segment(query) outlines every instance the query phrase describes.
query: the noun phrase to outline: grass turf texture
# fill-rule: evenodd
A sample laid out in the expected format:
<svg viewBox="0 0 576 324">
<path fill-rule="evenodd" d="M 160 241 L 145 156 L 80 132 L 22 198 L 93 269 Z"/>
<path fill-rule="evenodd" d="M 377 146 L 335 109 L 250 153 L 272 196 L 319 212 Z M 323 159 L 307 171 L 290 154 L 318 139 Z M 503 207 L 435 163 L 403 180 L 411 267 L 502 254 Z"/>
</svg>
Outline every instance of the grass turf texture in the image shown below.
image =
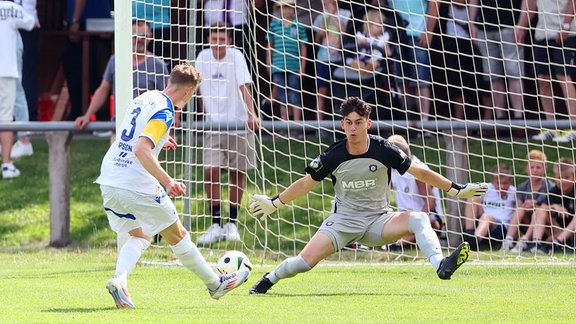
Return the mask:
<svg viewBox="0 0 576 324">
<path fill-rule="evenodd" d="M 82 252 L 49 249 L 43 251 L 0 255 L 0 273 L 3 297 L 0 306 L 0 321 L 7 323 L 71 323 L 151 322 L 236 323 L 400 323 L 405 322 L 448 323 L 488 323 L 501 322 L 516 323 L 571 323 L 576 291 L 569 286 L 576 274 L 576 267 L 560 265 L 502 266 L 463 266 L 450 281 L 439 280 L 430 266 L 331 266 L 326 262 L 309 272 L 280 282 L 265 295 L 249 295 L 248 290 L 271 266 L 255 267 L 247 283 L 217 301 L 211 299 L 201 281 L 182 267 L 138 266 L 130 277 L 129 286 L 137 310 L 117 310 L 105 287 L 105 282 L 113 271 L 114 250 L 94 249 Z"/>
</svg>

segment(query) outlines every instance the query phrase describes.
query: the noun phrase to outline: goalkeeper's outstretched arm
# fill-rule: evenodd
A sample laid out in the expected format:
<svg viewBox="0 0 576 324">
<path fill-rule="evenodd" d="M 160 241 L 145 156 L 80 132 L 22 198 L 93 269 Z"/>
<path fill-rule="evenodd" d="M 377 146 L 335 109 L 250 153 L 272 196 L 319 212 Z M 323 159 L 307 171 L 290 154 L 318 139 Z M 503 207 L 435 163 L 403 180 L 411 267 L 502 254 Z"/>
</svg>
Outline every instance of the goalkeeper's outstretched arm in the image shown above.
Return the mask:
<svg viewBox="0 0 576 324">
<path fill-rule="evenodd" d="M 314 180 L 309 174 L 307 174 L 293 183 L 285 190 L 277 196 L 271 198 L 265 195 L 253 195 L 254 202 L 250 206 L 250 211 L 255 215 L 262 215 L 263 218 L 269 215 L 285 205 L 285 204 L 305 195 L 313 189 L 319 182 Z"/>
<path fill-rule="evenodd" d="M 446 191 L 450 195 L 462 198 L 466 198 L 479 197 L 485 194 L 488 186 L 488 184 L 483 182 L 481 183 L 474 183 L 458 184 L 451 181 L 442 175 L 432 170 L 424 168 L 417 164 L 412 163 L 407 172 L 415 176 L 419 180 L 433 186 Z"/>
</svg>

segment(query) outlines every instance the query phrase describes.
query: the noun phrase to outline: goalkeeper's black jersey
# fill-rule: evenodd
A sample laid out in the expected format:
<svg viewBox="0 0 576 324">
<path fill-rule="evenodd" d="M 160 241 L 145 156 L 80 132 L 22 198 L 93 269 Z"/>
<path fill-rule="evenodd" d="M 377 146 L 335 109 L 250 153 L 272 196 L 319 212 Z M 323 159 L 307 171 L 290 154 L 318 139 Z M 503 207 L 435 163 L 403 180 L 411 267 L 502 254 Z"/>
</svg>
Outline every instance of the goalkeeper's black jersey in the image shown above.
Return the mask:
<svg viewBox="0 0 576 324">
<path fill-rule="evenodd" d="M 346 148 L 346 139 L 335 143 L 310 163 L 305 169 L 315 181 L 320 181 L 329 176 L 331 177 L 334 187 L 337 212 L 361 216 L 379 214 L 390 209 L 390 181 L 391 169 L 396 169 L 400 174 L 404 174 L 410 166 L 411 162 L 410 158 L 394 145 L 382 137 L 374 135 L 369 135 L 369 146 L 366 153 L 359 155 L 350 155 Z"/>
</svg>

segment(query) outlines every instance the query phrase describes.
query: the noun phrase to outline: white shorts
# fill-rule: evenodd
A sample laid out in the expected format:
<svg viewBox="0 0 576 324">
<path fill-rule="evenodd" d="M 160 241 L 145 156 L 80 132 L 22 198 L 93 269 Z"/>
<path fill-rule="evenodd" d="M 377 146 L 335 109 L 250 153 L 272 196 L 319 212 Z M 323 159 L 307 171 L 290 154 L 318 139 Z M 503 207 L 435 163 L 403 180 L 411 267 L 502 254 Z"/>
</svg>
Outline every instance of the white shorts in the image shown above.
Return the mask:
<svg viewBox="0 0 576 324">
<path fill-rule="evenodd" d="M 175 206 L 164 190 L 157 196 L 140 194 L 132 191 L 101 185 L 101 189 L 103 200 L 103 204 L 112 230 L 119 234 L 127 233 L 132 230 L 141 227 L 144 234 L 151 237 L 157 234 L 176 222 L 178 219 L 178 214 Z"/>
<path fill-rule="evenodd" d="M 9 77 L 0 77 L 0 121 L 5 122 L 12 122 L 14 117 L 14 108 L 16 100 L 16 91 L 17 79 Z"/>
</svg>

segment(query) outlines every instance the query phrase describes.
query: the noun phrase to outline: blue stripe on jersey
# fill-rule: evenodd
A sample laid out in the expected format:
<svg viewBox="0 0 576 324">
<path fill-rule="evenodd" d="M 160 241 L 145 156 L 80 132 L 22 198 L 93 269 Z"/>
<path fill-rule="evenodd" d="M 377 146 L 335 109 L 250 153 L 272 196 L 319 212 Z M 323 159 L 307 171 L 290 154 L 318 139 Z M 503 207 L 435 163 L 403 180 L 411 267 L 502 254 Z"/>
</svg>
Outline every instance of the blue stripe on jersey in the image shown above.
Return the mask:
<svg viewBox="0 0 576 324">
<path fill-rule="evenodd" d="M 125 214 L 121 214 L 116 212 L 109 208 L 104 207 L 105 211 L 109 211 L 120 218 L 125 218 L 129 219 L 136 220 L 135 216 L 134 215 L 129 213 Z"/>
<path fill-rule="evenodd" d="M 165 108 L 165 109 L 159 111 L 154 114 L 150 119 L 151 120 L 159 120 L 165 123 L 168 129 L 169 128 L 170 128 L 173 122 L 174 118 L 174 114 L 173 110 L 169 108 Z"/>
</svg>

